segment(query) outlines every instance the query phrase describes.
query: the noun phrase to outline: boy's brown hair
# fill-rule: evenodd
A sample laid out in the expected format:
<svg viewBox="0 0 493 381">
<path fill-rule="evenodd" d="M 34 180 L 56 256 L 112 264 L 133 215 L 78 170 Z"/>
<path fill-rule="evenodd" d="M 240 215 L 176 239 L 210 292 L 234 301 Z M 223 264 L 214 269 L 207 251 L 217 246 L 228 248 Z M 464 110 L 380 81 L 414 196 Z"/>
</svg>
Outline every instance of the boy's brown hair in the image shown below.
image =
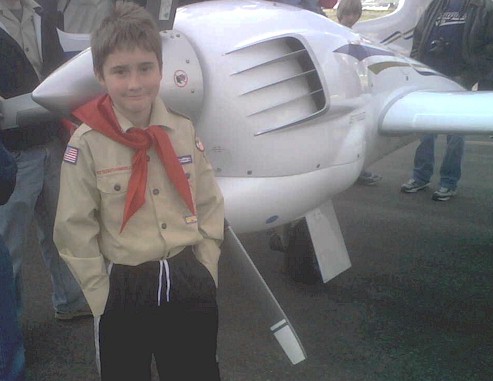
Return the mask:
<svg viewBox="0 0 493 381">
<path fill-rule="evenodd" d="M 343 16 L 355 15 L 356 13 L 360 18 L 362 14 L 362 4 L 361 0 L 340 0 L 339 4 L 337 8 L 336 15 L 339 21 L 341 20 Z"/>
<path fill-rule="evenodd" d="M 158 29 L 152 17 L 145 9 L 131 1 L 117 1 L 110 14 L 102 20 L 101 25 L 91 34 L 91 48 L 93 60 L 93 67 L 95 74 L 103 77 L 103 66 L 108 56 L 115 51 L 121 49 L 130 49 L 139 48 L 155 53 L 157 58 L 160 70 L 162 69 L 162 51 L 161 40 Z"/>
</svg>

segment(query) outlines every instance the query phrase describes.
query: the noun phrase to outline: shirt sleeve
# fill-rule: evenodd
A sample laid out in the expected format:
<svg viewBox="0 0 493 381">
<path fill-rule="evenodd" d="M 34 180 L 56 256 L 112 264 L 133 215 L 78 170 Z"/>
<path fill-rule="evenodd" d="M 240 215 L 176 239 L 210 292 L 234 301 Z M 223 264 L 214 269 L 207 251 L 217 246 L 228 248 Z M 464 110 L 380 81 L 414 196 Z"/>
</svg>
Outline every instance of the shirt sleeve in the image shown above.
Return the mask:
<svg viewBox="0 0 493 381">
<path fill-rule="evenodd" d="M 214 176 L 213 168 L 205 157 L 203 146 L 198 137 L 194 137 L 196 174 L 196 191 L 195 198 L 197 213 L 199 231 L 204 238 L 195 246 L 194 251 L 197 258 L 210 272 L 217 286 L 218 283 L 218 265 L 220 254 L 220 246 L 223 240 L 224 234 L 224 200 L 222 194 Z"/>
<path fill-rule="evenodd" d="M 79 283 L 94 316 L 98 316 L 103 314 L 109 290 L 109 279 L 104 258 L 101 253 L 98 242 L 99 228 L 98 214 L 100 202 L 100 196 L 97 187 L 95 171 L 90 148 L 79 131 L 83 127 L 79 128 L 68 143 L 61 169 L 60 192 L 54 230 L 54 240 L 62 258 L 65 261 Z"/>
</svg>

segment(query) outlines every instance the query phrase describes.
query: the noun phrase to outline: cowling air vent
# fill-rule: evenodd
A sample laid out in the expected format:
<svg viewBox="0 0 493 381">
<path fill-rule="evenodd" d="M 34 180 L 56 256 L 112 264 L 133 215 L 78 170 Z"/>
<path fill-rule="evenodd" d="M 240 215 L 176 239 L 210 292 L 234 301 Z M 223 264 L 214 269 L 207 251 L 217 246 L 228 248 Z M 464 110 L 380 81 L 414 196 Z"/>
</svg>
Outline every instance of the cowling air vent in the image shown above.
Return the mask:
<svg viewBox="0 0 493 381">
<path fill-rule="evenodd" d="M 293 37 L 284 37 L 254 44 L 229 52 L 228 57 L 236 70 L 231 74 L 232 84 L 237 89 L 241 110 L 258 130 L 254 131 L 256 136 L 294 126 L 313 118 L 321 113 L 326 107 L 326 97 L 316 68 L 308 52 L 302 42 Z"/>
</svg>

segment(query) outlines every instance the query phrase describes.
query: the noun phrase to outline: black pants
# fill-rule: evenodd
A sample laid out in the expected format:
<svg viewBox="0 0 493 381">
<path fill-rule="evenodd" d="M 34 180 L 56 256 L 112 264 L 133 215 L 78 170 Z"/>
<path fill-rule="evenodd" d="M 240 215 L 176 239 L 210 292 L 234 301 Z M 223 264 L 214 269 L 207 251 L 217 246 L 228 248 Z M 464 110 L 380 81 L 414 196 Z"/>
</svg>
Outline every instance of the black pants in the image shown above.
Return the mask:
<svg viewBox="0 0 493 381">
<path fill-rule="evenodd" d="M 158 262 L 152 262 L 137 266 L 113 265 L 110 277 L 110 292 L 105 312 L 101 317 L 99 325 L 99 336 L 101 377 L 103 381 L 146 381 L 151 379 L 150 366 L 153 354 L 161 381 L 220 381 L 220 376 L 216 357 L 218 322 L 218 315 L 215 284 L 209 272 L 195 257 L 189 248 L 166 262 L 170 271 L 163 271 L 164 266 Z"/>
</svg>

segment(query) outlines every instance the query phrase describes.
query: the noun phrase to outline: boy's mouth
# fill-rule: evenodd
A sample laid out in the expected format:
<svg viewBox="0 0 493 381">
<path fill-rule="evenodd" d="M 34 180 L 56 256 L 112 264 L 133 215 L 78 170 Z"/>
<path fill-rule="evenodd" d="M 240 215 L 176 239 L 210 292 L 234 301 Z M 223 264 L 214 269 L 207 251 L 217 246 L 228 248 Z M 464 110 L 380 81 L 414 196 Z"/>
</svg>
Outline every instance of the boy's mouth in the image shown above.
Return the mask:
<svg viewBox="0 0 493 381">
<path fill-rule="evenodd" d="M 127 95 L 127 98 L 130 99 L 140 99 L 145 97 L 145 94 L 133 94 L 131 95 Z"/>
</svg>

